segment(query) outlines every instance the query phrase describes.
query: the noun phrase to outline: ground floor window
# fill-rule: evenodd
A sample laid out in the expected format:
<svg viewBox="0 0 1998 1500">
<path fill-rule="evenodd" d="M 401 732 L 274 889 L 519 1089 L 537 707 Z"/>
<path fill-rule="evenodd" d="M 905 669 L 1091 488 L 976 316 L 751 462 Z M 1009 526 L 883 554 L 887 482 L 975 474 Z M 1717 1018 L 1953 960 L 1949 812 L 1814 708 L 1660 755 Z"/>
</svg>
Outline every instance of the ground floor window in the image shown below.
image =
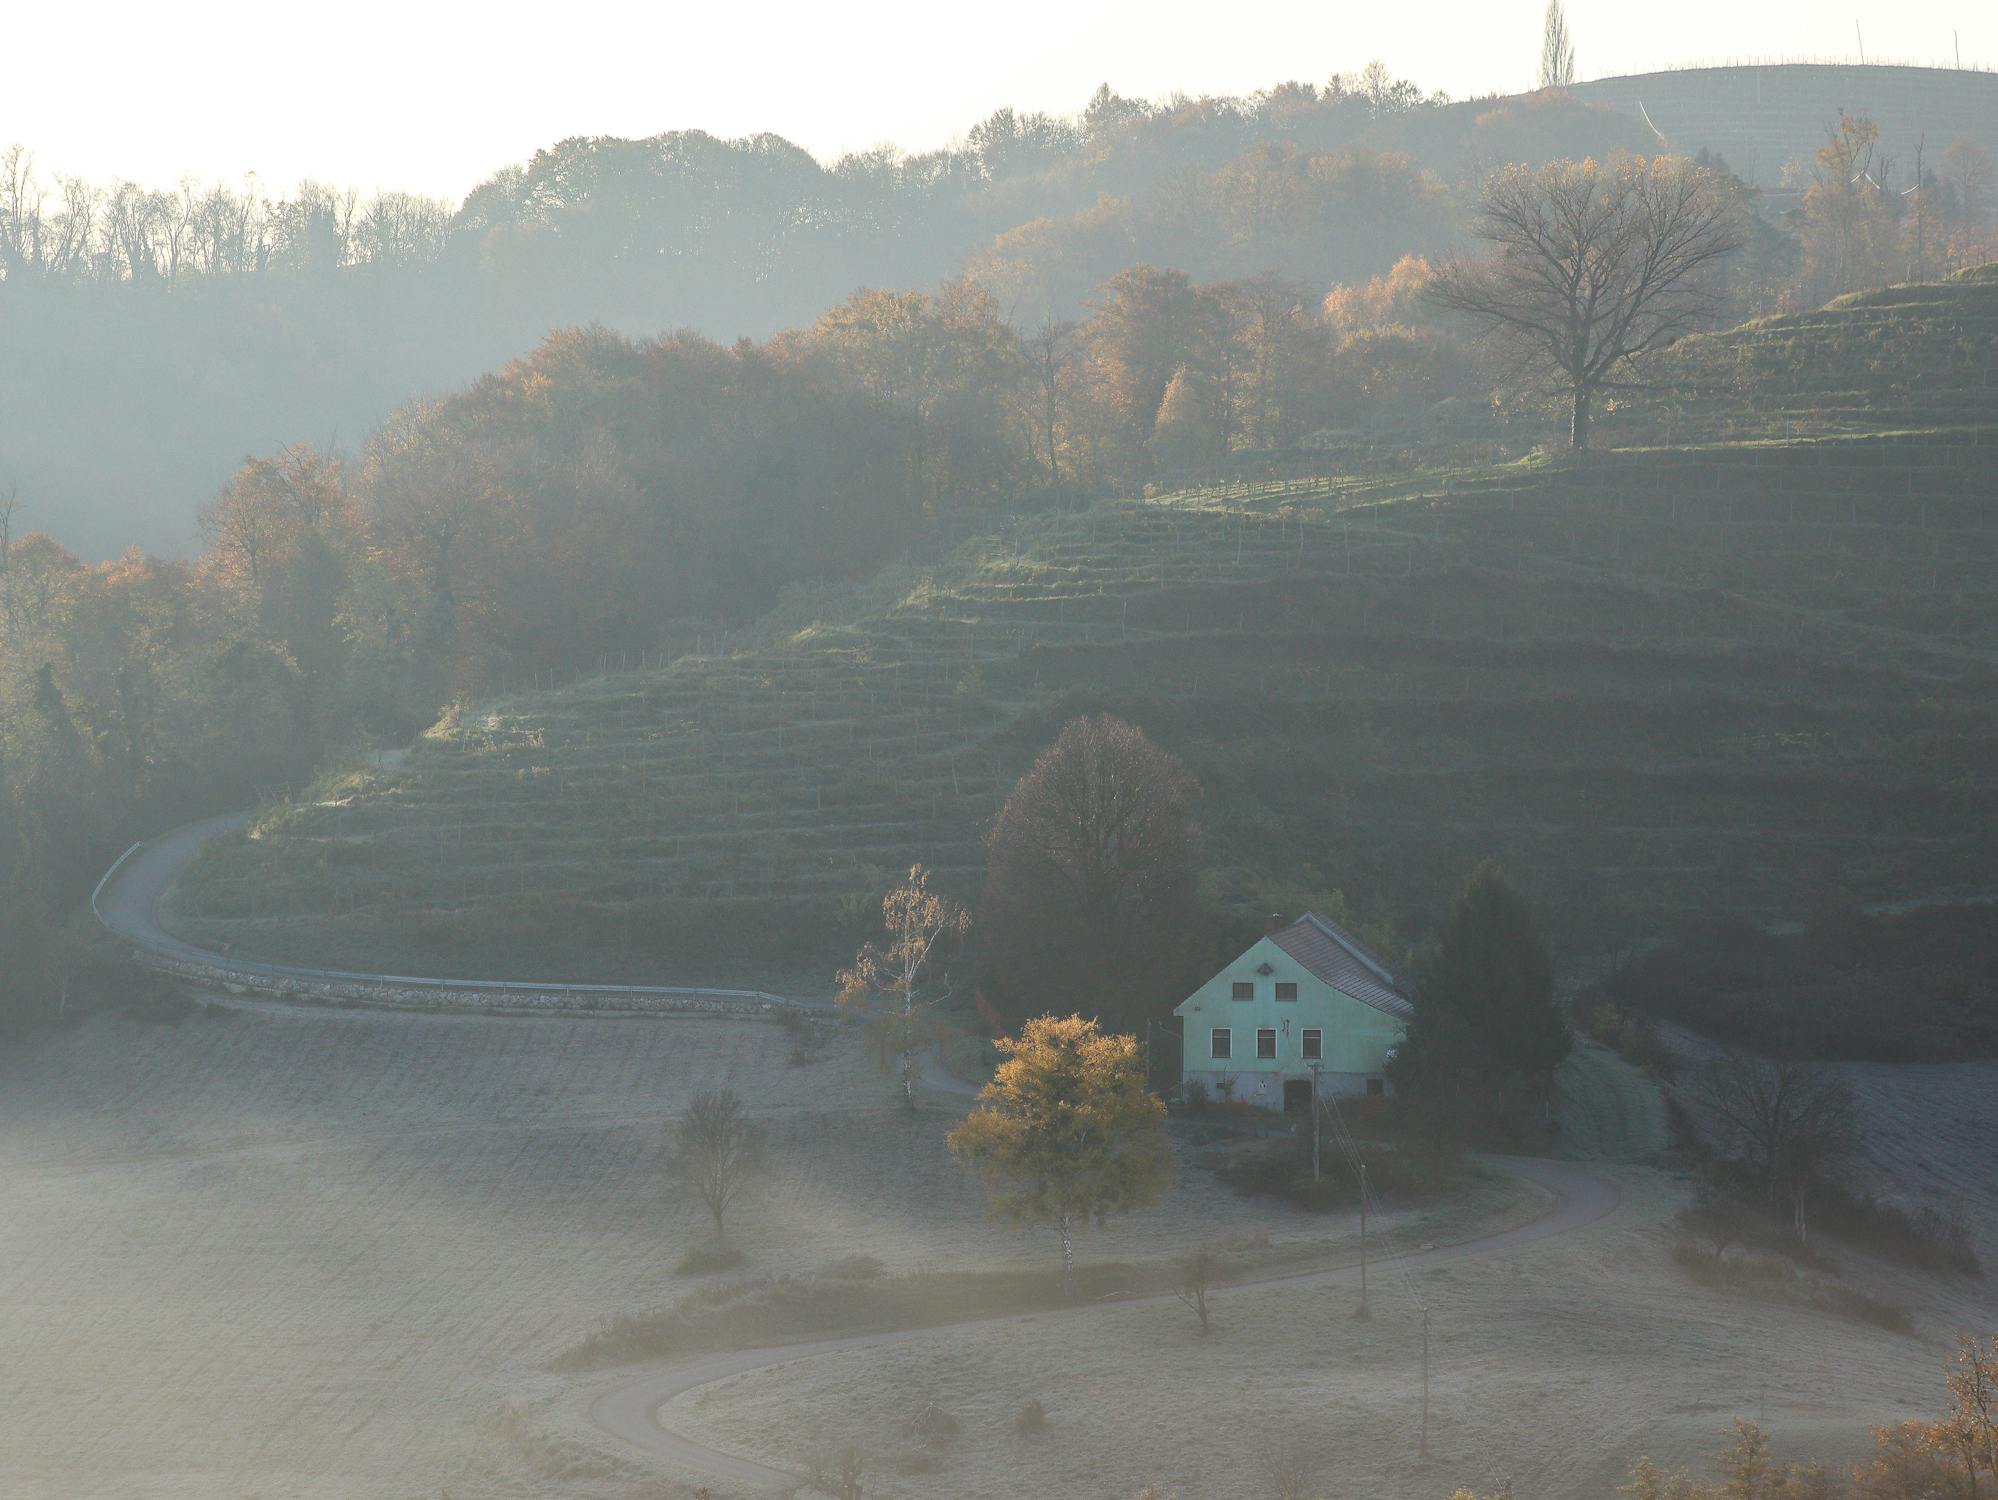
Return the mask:
<svg viewBox="0 0 1998 1500">
<path fill-rule="evenodd" d="M 1302 1031 L 1301 1040 L 1301 1056 L 1305 1061 L 1320 1060 L 1322 1056 L 1322 1030 L 1317 1028 L 1307 1028 Z"/>
<path fill-rule="evenodd" d="M 1225 1028 L 1214 1028 L 1211 1034 L 1211 1056 L 1216 1059 L 1228 1059 L 1232 1057 L 1232 1030 Z"/>
<path fill-rule="evenodd" d="M 1257 1055 L 1259 1059 L 1274 1059 L 1277 1055 L 1277 1031 L 1273 1028 L 1260 1028 L 1257 1034 Z"/>
</svg>

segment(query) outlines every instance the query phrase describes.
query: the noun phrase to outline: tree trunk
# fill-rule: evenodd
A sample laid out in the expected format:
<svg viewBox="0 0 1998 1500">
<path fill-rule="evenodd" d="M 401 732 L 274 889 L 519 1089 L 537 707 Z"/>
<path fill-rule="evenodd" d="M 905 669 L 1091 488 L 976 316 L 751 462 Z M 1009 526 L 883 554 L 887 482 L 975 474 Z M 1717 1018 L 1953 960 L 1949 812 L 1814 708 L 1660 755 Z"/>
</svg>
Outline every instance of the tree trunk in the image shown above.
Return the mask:
<svg viewBox="0 0 1998 1500">
<path fill-rule="evenodd" d="M 1064 1300 L 1071 1300 L 1075 1293 L 1072 1222 L 1065 1213 L 1059 1220 L 1057 1226 L 1061 1242 L 1062 1264 L 1062 1293 Z"/>
<path fill-rule="evenodd" d="M 1592 393 L 1587 387 L 1577 386 L 1574 391 L 1571 424 L 1571 448 L 1578 453 L 1588 449 L 1592 399 Z"/>
</svg>

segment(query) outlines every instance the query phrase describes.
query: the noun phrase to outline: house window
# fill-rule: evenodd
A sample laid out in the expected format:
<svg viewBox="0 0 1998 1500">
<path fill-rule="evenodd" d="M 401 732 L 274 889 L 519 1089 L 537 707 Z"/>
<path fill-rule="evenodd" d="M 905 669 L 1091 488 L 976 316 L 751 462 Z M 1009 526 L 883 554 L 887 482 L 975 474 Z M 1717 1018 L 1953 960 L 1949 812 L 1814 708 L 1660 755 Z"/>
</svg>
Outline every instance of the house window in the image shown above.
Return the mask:
<svg viewBox="0 0 1998 1500">
<path fill-rule="evenodd" d="M 1322 1030 L 1315 1028 L 1305 1028 L 1301 1034 L 1301 1057 L 1308 1061 L 1320 1060 L 1322 1056 Z"/>
<path fill-rule="evenodd" d="M 1277 1055 L 1277 1032 L 1275 1028 L 1260 1028 L 1257 1033 L 1257 1057 L 1264 1060 L 1275 1059 Z"/>
<path fill-rule="evenodd" d="M 1297 983 L 1293 982 L 1278 982 L 1275 987 L 1275 997 L 1277 1001 L 1285 1001 L 1294 1002 L 1298 997 Z"/>
<path fill-rule="evenodd" d="M 1237 981 L 1232 984 L 1232 997 L 1234 1001 L 1251 1001 L 1254 997 L 1254 988 L 1253 981 Z"/>
<path fill-rule="evenodd" d="M 1230 1059 L 1232 1055 L 1232 1030 L 1225 1028 L 1214 1028 L 1211 1034 L 1211 1056 L 1215 1059 Z"/>
<path fill-rule="evenodd" d="M 1370 1096 L 1381 1096 L 1385 1094 L 1385 1078 L 1375 1077 L 1367 1080 L 1366 1092 Z"/>
</svg>

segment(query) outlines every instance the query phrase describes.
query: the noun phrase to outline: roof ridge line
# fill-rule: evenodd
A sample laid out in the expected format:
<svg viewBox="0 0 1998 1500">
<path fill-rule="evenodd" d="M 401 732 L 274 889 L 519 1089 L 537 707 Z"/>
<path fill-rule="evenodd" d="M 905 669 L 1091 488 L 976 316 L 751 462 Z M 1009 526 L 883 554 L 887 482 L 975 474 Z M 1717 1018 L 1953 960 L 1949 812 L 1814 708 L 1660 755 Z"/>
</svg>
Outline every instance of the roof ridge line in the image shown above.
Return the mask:
<svg viewBox="0 0 1998 1500">
<path fill-rule="evenodd" d="M 1392 972 L 1379 960 L 1364 948 L 1357 939 L 1329 919 L 1315 912 L 1307 911 L 1301 919 L 1311 922 L 1392 988 L 1398 990 L 1398 982 Z"/>
</svg>

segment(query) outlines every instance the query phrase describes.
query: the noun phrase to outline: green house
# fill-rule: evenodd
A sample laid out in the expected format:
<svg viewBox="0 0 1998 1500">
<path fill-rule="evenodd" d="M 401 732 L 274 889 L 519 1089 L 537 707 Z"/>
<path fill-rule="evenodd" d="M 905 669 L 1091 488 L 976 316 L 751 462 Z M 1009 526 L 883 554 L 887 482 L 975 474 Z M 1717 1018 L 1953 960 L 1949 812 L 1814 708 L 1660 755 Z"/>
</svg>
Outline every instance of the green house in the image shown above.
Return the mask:
<svg viewBox="0 0 1998 1500">
<path fill-rule="evenodd" d="M 1354 937 L 1323 917 L 1308 913 L 1287 926 L 1273 923 L 1266 935 L 1174 1009 L 1183 1024 L 1183 1081 L 1202 1085 L 1211 1098 L 1228 1098 L 1272 1109 L 1309 1107 L 1316 1089 L 1328 1095 L 1386 1092 L 1386 1062 L 1402 1039 L 1413 1008 L 1392 972 Z"/>
</svg>

